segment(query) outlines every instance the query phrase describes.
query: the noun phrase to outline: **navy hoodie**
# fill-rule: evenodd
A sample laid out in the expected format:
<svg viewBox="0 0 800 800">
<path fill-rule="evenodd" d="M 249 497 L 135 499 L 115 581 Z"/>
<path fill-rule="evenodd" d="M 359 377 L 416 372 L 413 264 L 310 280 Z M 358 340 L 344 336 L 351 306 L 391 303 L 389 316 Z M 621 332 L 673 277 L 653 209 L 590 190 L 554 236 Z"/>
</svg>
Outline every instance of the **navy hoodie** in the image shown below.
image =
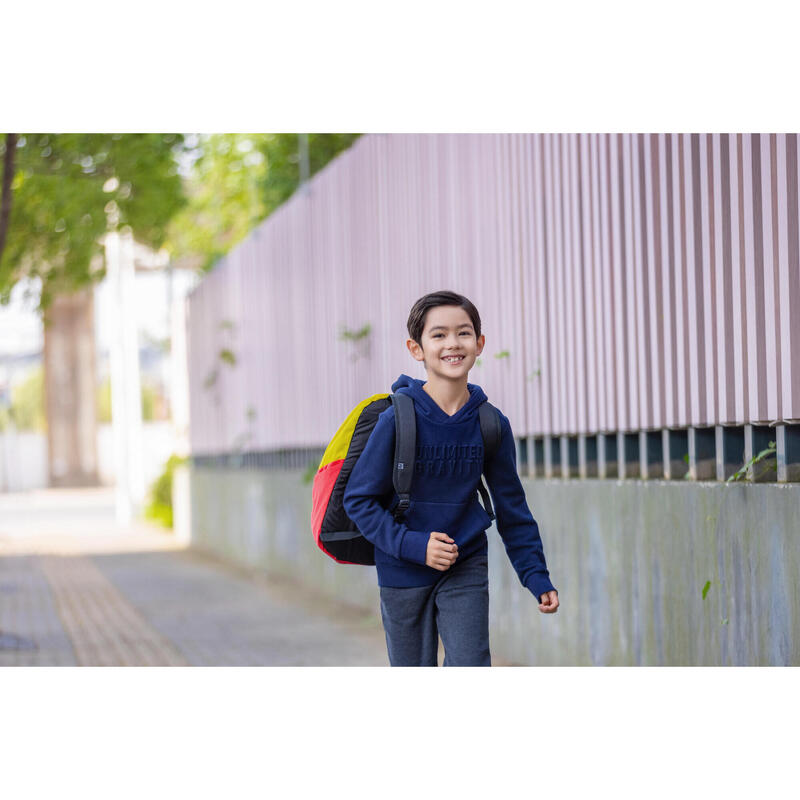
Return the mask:
<svg viewBox="0 0 800 800">
<path fill-rule="evenodd" d="M 492 524 L 478 497 L 477 489 L 483 468 L 483 446 L 478 409 L 488 399 L 480 386 L 467 383 L 470 400 L 452 416 L 447 415 L 423 388 L 424 381 L 402 374 L 392 386 L 392 392 L 410 395 L 414 402 L 417 430 L 415 472 L 412 480 L 410 505 L 401 522 L 395 521 L 391 510 L 398 501 L 392 482 L 395 439 L 394 406 L 382 412 L 348 480 L 343 500 L 345 510 L 364 536 L 374 544 L 379 586 L 393 587 L 416 587 L 434 584 L 444 573 L 425 564 L 430 532 L 441 531 L 453 538 L 458 546 L 459 560 L 487 551 L 486 529 Z M 501 413 L 502 434 L 499 449 L 484 473 L 493 502 L 497 528 L 518 578 L 537 598 L 554 588 L 550 581 L 538 527 L 529 509 L 516 466 L 516 449 L 509 420 Z"/>
</svg>

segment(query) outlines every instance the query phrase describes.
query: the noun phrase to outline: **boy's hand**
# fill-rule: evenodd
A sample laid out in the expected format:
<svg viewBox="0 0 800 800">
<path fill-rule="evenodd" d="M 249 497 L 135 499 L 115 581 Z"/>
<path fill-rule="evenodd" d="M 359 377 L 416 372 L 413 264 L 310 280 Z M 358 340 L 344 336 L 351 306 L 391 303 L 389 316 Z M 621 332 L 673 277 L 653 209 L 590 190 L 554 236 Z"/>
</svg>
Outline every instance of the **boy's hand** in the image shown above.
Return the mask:
<svg viewBox="0 0 800 800">
<path fill-rule="evenodd" d="M 542 594 L 540 598 L 539 609 L 542 613 L 555 613 L 559 606 L 558 594 L 556 590 L 552 590 Z"/>
<path fill-rule="evenodd" d="M 446 571 L 455 561 L 458 555 L 458 549 L 453 539 L 443 532 L 433 531 L 430 535 L 429 541 L 427 547 L 426 560 L 426 564 L 431 567 L 440 571 Z"/>
</svg>

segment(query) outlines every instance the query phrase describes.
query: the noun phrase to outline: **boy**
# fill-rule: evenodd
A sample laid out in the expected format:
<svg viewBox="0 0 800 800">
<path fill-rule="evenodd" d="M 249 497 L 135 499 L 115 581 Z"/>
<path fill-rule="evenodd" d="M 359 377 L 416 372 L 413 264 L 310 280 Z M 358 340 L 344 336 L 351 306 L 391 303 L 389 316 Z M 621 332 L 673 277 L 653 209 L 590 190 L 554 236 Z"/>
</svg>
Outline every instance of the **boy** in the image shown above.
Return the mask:
<svg viewBox="0 0 800 800">
<path fill-rule="evenodd" d="M 392 484 L 395 430 L 393 405 L 380 416 L 350 476 L 343 499 L 344 509 L 365 537 L 374 544 L 382 615 L 391 666 L 436 666 L 440 634 L 445 650 L 444 666 L 491 666 L 488 625 L 488 570 L 486 530 L 492 522 L 478 500 L 477 489 L 483 468 L 483 446 L 478 409 L 487 398 L 479 386 L 467 383 L 468 373 L 485 345 L 478 311 L 468 299 L 450 291 L 427 294 L 415 303 L 409 315 L 407 347 L 415 359 L 424 363 L 427 382 L 401 375 L 391 390 L 413 397 L 417 427 L 415 472 L 411 489 L 411 503 L 401 523 L 395 521 L 391 510 L 398 500 Z M 500 447 L 484 471 L 495 508 L 497 528 L 520 580 L 538 599 L 541 613 L 554 613 L 559 605 L 557 592 L 550 581 L 538 528 L 530 512 L 516 468 L 515 443 L 508 418 L 501 414 L 502 432 Z M 391 495 L 389 510 L 380 502 Z"/>
</svg>

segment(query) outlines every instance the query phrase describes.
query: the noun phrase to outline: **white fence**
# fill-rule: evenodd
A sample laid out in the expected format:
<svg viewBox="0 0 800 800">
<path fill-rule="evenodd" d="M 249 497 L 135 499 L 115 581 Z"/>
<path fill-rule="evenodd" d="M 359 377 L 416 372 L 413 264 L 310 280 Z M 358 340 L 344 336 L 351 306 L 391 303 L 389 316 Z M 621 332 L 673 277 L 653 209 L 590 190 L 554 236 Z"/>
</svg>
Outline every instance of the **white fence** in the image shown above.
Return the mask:
<svg viewBox="0 0 800 800">
<path fill-rule="evenodd" d="M 516 435 L 545 436 L 649 431 L 693 427 L 800 422 L 800 338 L 794 323 L 800 309 L 800 240 L 798 236 L 799 137 L 795 134 L 668 134 L 382 135 L 363 136 L 235 247 L 190 295 L 188 332 L 192 454 L 200 455 L 324 446 L 344 415 L 364 397 L 387 389 L 399 372 L 425 377 L 405 348 L 407 314 L 413 302 L 426 292 L 447 288 L 468 295 L 481 310 L 487 342 L 484 356 L 470 376 L 509 417 Z M 341 338 L 342 327 L 368 333 L 356 342 Z"/>
<path fill-rule="evenodd" d="M 8 430 L 0 435 L 0 491 L 9 492 L 44 488 L 48 486 L 47 461 L 47 444 L 46 435 L 42 433 L 12 431 Z M 143 465 L 145 486 L 149 487 L 162 471 L 165 463 L 177 447 L 172 422 L 143 422 Z M 97 438 L 99 479 L 102 485 L 114 486 L 114 452 L 111 426 L 106 424 L 98 426 Z"/>
</svg>

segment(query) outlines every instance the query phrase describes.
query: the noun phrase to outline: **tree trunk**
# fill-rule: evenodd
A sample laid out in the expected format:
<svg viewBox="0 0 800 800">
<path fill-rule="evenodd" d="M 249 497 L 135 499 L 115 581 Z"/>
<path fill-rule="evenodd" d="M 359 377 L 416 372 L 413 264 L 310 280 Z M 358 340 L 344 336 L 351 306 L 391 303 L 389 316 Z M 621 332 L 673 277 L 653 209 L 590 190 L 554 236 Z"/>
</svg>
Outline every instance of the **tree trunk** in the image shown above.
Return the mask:
<svg viewBox="0 0 800 800">
<path fill-rule="evenodd" d="M 76 293 L 57 296 L 45 313 L 44 338 L 44 376 L 47 425 L 49 480 L 53 487 L 98 485 L 94 319 L 93 290 L 89 288 Z"/>
</svg>

